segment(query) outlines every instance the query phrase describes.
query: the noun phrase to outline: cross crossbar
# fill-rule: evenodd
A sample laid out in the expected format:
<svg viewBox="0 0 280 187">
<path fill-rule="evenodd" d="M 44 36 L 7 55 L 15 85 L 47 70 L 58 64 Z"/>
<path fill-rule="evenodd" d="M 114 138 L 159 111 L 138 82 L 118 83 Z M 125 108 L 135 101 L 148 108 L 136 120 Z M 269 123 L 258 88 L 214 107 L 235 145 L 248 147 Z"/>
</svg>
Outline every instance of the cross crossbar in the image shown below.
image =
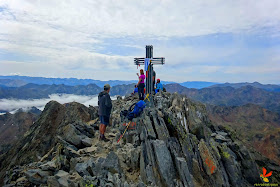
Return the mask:
<svg viewBox="0 0 280 187">
<path fill-rule="evenodd" d="M 161 64 L 161 65 L 165 64 L 165 58 L 163 57 L 159 57 L 157 58 L 152 58 L 151 61 L 152 64 Z M 145 58 L 134 58 L 134 64 L 137 65 L 143 65 L 145 61 Z"/>
</svg>

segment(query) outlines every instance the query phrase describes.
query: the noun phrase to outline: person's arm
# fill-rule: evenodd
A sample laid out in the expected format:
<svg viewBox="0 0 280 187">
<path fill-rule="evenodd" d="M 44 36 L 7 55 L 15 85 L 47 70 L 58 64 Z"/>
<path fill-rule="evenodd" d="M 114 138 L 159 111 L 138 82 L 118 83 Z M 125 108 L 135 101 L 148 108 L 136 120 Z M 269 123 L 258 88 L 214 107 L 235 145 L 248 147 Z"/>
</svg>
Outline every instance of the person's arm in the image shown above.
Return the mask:
<svg viewBox="0 0 280 187">
<path fill-rule="evenodd" d="M 107 95 L 106 98 L 105 103 L 106 107 L 111 108 L 112 108 L 112 104 L 111 99 L 109 95 Z"/>
<path fill-rule="evenodd" d="M 143 79 L 139 77 L 139 80 L 136 86 L 137 88 L 138 86 L 142 80 Z"/>
</svg>

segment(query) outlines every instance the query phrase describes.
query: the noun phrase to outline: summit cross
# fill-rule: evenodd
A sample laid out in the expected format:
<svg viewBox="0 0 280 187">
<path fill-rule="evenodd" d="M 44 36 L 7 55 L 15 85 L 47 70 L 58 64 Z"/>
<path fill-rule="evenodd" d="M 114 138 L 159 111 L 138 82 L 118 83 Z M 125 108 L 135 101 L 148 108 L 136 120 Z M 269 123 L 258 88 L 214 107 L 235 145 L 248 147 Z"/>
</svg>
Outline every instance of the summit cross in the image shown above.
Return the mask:
<svg viewBox="0 0 280 187">
<path fill-rule="evenodd" d="M 145 65 L 145 61 L 147 62 L 148 60 L 148 65 L 145 70 L 146 72 L 146 93 L 150 95 L 153 93 L 153 86 L 154 88 L 153 79 L 153 65 L 161 65 L 165 64 L 165 58 L 163 57 L 153 57 L 153 46 L 151 45 L 146 45 L 146 58 L 134 58 L 134 64 L 138 66 L 139 65 Z"/>
</svg>

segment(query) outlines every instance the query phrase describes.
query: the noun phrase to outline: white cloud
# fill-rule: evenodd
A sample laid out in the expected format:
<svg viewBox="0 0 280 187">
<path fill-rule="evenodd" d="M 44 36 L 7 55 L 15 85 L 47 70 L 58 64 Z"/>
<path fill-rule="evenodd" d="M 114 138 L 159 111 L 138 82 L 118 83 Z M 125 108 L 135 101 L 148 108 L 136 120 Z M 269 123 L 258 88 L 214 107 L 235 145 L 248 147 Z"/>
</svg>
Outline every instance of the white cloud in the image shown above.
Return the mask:
<svg viewBox="0 0 280 187">
<path fill-rule="evenodd" d="M 97 106 L 98 98 L 97 96 L 87 96 L 68 94 L 64 94 L 60 95 L 58 94 L 54 94 L 49 96 L 49 98 L 41 99 L 24 100 L 10 99 L 0 99 L 0 110 L 9 111 L 15 112 L 17 109 L 22 108 L 23 110 L 27 110 L 32 107 L 34 106 L 41 110 L 43 110 L 45 106 L 49 101 L 54 100 L 62 104 L 72 102 L 74 101 L 83 104 L 88 107 L 89 105 L 96 106 Z M 116 97 L 111 97 L 112 100 L 116 99 Z"/>
<path fill-rule="evenodd" d="M 107 0 L 81 1 L 73 0 L 67 1 L 63 0 L 59 1 L 52 0 L 46 1 L 32 1 L 0 0 L 0 7 L 4 7 L 0 12 L 0 49 L 10 53 L 30 57 L 36 57 L 36 60 L 24 60 L 20 59 L 16 62 L 0 59 L 0 75 L 9 74 L 14 72 L 30 76 L 90 78 L 101 79 L 124 79 L 129 80 L 135 77 L 130 77 L 134 72 L 133 57 L 113 54 L 101 54 L 100 50 L 110 48 L 110 42 L 104 47 L 104 41 L 109 38 L 126 38 L 155 39 L 164 41 L 174 37 L 198 36 L 216 33 L 237 33 L 266 32 L 262 28 L 269 28 L 269 34 L 277 36 L 280 30 L 280 1 L 276 0 L 257 1 L 253 0 L 239 0 L 231 1 L 215 0 L 211 1 L 197 0 L 186 1 L 182 0 L 157 0 L 149 1 Z M 166 68 L 179 65 L 185 65 L 184 70 L 178 70 L 183 73 L 174 76 L 166 75 L 174 80 L 182 79 L 184 75 L 198 69 L 200 73 L 209 73 L 221 70 L 219 60 L 236 55 L 238 51 L 243 50 L 235 46 L 231 48 L 213 47 L 206 49 L 187 46 L 178 47 L 160 46 L 156 49 L 158 54 L 166 57 L 167 61 Z M 137 43 L 124 42 L 123 46 L 138 49 L 142 48 Z M 209 65 L 209 61 L 218 63 Z M 276 52 L 270 56 L 275 56 Z M 162 67 L 158 67 L 160 72 Z"/>
</svg>

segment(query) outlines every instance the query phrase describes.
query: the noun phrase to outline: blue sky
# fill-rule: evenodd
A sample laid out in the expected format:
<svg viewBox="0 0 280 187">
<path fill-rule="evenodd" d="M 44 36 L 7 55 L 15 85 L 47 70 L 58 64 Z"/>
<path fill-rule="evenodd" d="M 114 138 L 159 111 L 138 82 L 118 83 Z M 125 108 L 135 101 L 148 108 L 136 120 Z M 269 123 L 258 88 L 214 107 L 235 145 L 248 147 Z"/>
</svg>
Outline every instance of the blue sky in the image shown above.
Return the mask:
<svg viewBox="0 0 280 187">
<path fill-rule="evenodd" d="M 133 63 L 133 57 L 145 57 L 145 45 L 154 45 L 154 57 L 166 57 L 166 65 L 154 67 L 160 80 L 181 82 L 190 81 L 243 82 L 280 83 L 280 1 L 274 0 L 259 1 L 251 0 L 243 1 L 239 0 L 231 1 L 214 0 L 210 1 L 159 0 L 129 1 L 123 0 L 67 1 L 12 1 L 0 1 L 0 75 L 11 75 L 15 74 L 31 76 L 88 78 L 103 80 L 129 80 L 136 79 L 137 68 Z"/>
</svg>

